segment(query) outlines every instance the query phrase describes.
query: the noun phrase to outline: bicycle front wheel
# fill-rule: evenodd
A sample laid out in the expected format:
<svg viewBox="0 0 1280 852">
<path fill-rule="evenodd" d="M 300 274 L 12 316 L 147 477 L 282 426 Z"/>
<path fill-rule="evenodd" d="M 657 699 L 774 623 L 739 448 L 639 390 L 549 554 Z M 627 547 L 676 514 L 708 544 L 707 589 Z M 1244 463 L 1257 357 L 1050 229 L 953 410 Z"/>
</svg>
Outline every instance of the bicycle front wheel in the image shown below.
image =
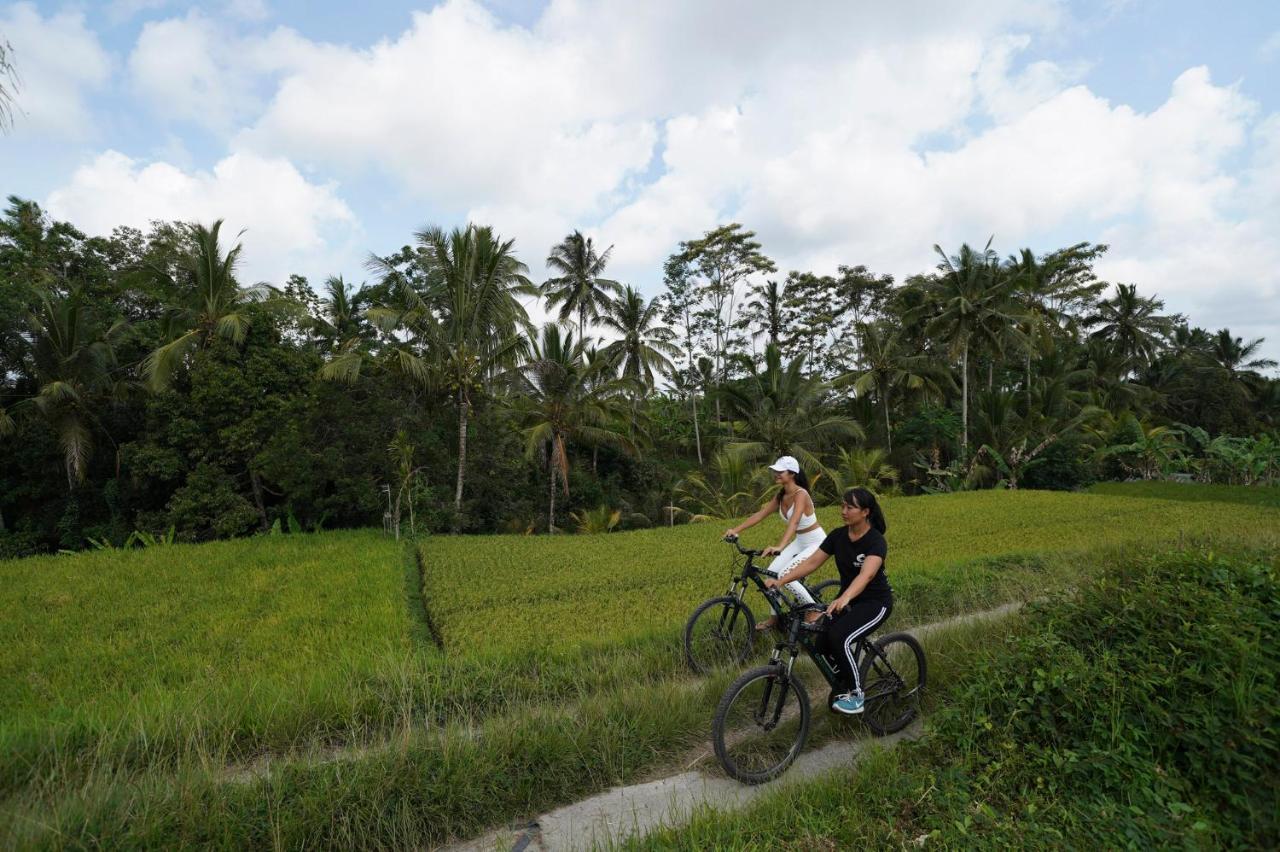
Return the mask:
<svg viewBox="0 0 1280 852">
<path fill-rule="evenodd" d="M 783 666 L 772 664 L 746 671 L 726 690 L 718 706 L 713 724 L 713 746 L 717 757 L 728 775 L 743 783 L 758 784 L 775 778 L 788 768 L 803 747 L 810 727 L 810 706 L 807 693 L 801 682 Z"/>
<path fill-rule="evenodd" d="M 733 596 L 724 596 L 711 599 L 700 605 L 689 618 L 684 631 L 684 645 L 686 661 L 694 672 L 704 674 L 729 666 L 741 666 L 751 653 L 755 630 L 754 616 L 745 604 Z"/>
<path fill-rule="evenodd" d="M 926 657 L 917 639 L 906 633 L 895 633 L 869 641 L 867 648 L 860 667 L 860 674 L 865 700 L 863 718 L 870 729 L 879 736 L 894 733 L 906 727 L 920 712 L 921 700 L 927 677 Z"/>
</svg>

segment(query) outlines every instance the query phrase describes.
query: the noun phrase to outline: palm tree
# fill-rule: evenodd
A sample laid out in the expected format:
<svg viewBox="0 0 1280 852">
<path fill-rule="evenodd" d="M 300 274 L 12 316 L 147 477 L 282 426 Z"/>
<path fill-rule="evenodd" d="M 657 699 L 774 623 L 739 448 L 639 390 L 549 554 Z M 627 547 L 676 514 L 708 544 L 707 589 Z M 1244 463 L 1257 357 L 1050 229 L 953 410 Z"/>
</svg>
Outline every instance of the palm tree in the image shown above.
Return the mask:
<svg viewBox="0 0 1280 852">
<path fill-rule="evenodd" d="M 740 326 L 749 329 L 751 325 L 758 325 L 768 336 L 767 345 L 772 345 L 781 349 L 784 326 L 784 295 L 783 286 L 775 279 L 768 279 L 762 284 L 754 285 L 749 292 L 752 297 L 746 304 L 741 313 Z M 751 337 L 754 342 L 756 333 L 752 332 Z"/>
<path fill-rule="evenodd" d="M 885 324 L 864 324 L 857 325 L 860 342 L 860 357 L 862 367 L 837 379 L 838 384 L 851 383 L 856 394 L 863 395 L 874 389 L 882 405 L 884 415 L 888 451 L 892 453 L 892 428 L 890 420 L 890 398 L 894 389 L 900 387 L 940 395 L 942 376 L 927 356 L 909 353 L 902 343 L 901 329 L 891 329 Z"/>
<path fill-rule="evenodd" d="M 995 252 L 990 249 L 990 239 L 982 252 L 976 251 L 963 243 L 958 255 L 950 257 L 936 244 L 934 249 L 941 259 L 938 268 L 942 275 L 933 289 L 938 311 L 925 329 L 929 336 L 939 335 L 946 339 L 953 355 L 959 354 L 961 358 L 962 388 L 962 419 L 963 445 L 967 450 L 969 442 L 969 354 L 975 341 L 988 343 L 993 350 L 1000 350 L 1014 333 L 1013 323 L 1016 313 L 1009 296 L 1013 279 L 1009 276 L 999 275 Z"/>
<path fill-rule="evenodd" d="M 384 364 L 413 382 L 429 387 L 440 386 L 454 396 L 458 410 L 458 460 L 454 503 L 455 519 L 461 511 L 467 464 L 467 428 L 476 393 L 486 386 L 503 370 L 514 364 L 527 350 L 528 315 L 517 297 L 538 292 L 527 276 L 527 267 L 514 256 L 514 240 L 503 240 L 489 227 L 470 224 L 447 232 L 436 226 L 415 233 L 417 248 L 412 260 L 423 283 L 420 288 L 391 258 L 370 256 L 365 267 L 379 274 L 396 295 L 396 304 L 370 308 L 367 315 L 391 340 L 383 353 Z M 359 351 L 341 353 L 322 369 L 323 377 L 350 383 L 356 381 L 365 358 Z"/>
<path fill-rule="evenodd" d="M 0 131 L 6 131 L 12 126 L 13 106 L 18 86 L 18 77 L 12 61 L 13 47 L 7 40 L 0 39 Z"/>
<path fill-rule="evenodd" d="M 540 339 L 533 342 L 531 359 L 513 372 L 515 396 L 512 407 L 518 421 L 524 424 L 527 457 L 533 458 L 548 447 L 549 492 L 548 531 L 555 531 L 555 508 L 557 483 L 562 484 L 565 496 L 569 494 L 568 475 L 569 471 L 568 442 L 575 441 L 591 445 L 610 444 L 631 451 L 634 445 L 618 430 L 625 414 L 619 403 L 623 382 L 616 378 L 602 378 L 599 374 L 608 364 L 601 358 L 591 367 L 586 362 L 581 341 L 575 341 L 571 331 L 563 332 L 557 324 L 549 323 L 542 328 Z"/>
<path fill-rule="evenodd" d="M 1044 355 L 1053 347 L 1055 334 L 1063 317 L 1053 306 L 1057 292 L 1055 281 L 1057 271 L 1051 258 L 1043 262 L 1037 259 L 1031 249 L 1023 248 L 1018 256 L 1010 256 L 1006 264 L 1007 273 L 1012 277 L 1014 298 L 1021 308 L 1021 329 L 1025 343 L 1024 350 L 1024 390 L 1027 407 L 1030 411 L 1032 388 L 1032 358 L 1037 354 Z"/>
<path fill-rule="evenodd" d="M 804 374 L 804 356 L 799 356 L 784 368 L 778 348 L 769 345 L 766 349 L 763 371 L 753 366 L 750 375 L 723 388 L 721 392 L 726 400 L 730 413 L 741 422 L 742 439 L 729 444 L 730 449 L 748 458 L 783 455 L 793 455 L 810 471 L 823 470 L 818 453 L 842 440 L 862 441 L 866 434 L 851 418 L 829 413 L 827 401 L 831 385 L 817 378 L 807 378 Z"/>
<path fill-rule="evenodd" d="M 180 303 L 170 306 L 165 321 L 165 336 L 169 341 L 151 352 L 143 363 L 152 390 L 164 390 L 187 355 L 218 337 L 238 344 L 244 341 L 250 322 L 244 308 L 251 302 L 261 299 L 267 292 L 263 287 L 244 288 L 236 281 L 235 272 L 242 248 L 239 243 L 223 254 L 220 242 L 220 230 L 224 221 L 218 219 L 210 228 L 197 224 L 190 227 L 190 247 L 183 261 L 180 281 L 170 283 L 182 296 Z M 152 269 L 153 274 L 167 279 L 163 271 Z"/>
<path fill-rule="evenodd" d="M 313 319 L 312 332 L 322 343 L 324 349 L 331 351 L 343 349 L 348 342 L 359 337 L 365 332 L 367 325 L 362 315 L 363 309 L 371 299 L 368 289 L 347 284 L 342 276 L 331 276 L 324 282 L 328 297 L 321 302 L 321 315 Z"/>
<path fill-rule="evenodd" d="M 838 450 L 836 464 L 831 468 L 830 473 L 835 493 L 838 498 L 848 488 L 865 487 L 877 494 L 885 494 L 895 490 L 900 478 L 900 472 L 888 462 L 888 452 L 879 448 L 861 448 L 851 450 L 843 448 Z"/>
<path fill-rule="evenodd" d="M 619 283 L 601 277 L 608 263 L 613 246 L 598 255 L 591 239 L 576 230 L 552 248 L 546 260 L 547 267 L 560 275 L 543 283 L 542 290 L 549 308 L 561 305 L 559 317 L 563 322 L 576 313 L 578 317 L 578 340 L 585 339 L 585 325 L 588 318 L 595 320 L 610 303 L 610 294 L 619 292 Z"/>
<path fill-rule="evenodd" d="M 1086 326 L 1099 326 L 1090 335 L 1092 339 L 1109 341 L 1111 346 L 1121 357 L 1127 369 L 1132 371 L 1149 364 L 1158 352 L 1165 337 L 1171 334 L 1179 317 L 1158 314 L 1165 304 L 1160 299 L 1139 296 L 1135 285 L 1119 284 L 1113 297 L 1098 304 L 1097 312 L 1084 320 Z"/>
<path fill-rule="evenodd" d="M 98 420 L 96 410 L 102 402 L 123 390 L 113 382 L 111 371 L 115 364 L 113 342 L 126 325 L 120 320 L 104 332 L 96 332 L 79 293 L 75 292 L 60 301 L 42 297 L 39 311 L 28 314 L 30 361 L 37 393 L 18 406 L 28 407 L 55 432 L 63 452 L 68 491 L 84 480 L 86 468 L 93 446 L 93 429 Z M 10 422 L 0 424 L 7 431 L 13 431 L 13 422 L 6 417 L 1 418 Z"/>
<path fill-rule="evenodd" d="M 1239 337 L 1233 337 L 1227 328 L 1219 330 L 1210 345 L 1209 353 L 1214 360 L 1226 373 L 1230 382 L 1243 384 L 1252 392 L 1256 390 L 1262 377 L 1256 371 L 1277 367 L 1277 360 L 1256 356 L 1265 339 L 1258 338 L 1246 343 Z"/>
<path fill-rule="evenodd" d="M 619 335 L 619 339 L 608 346 L 605 351 L 617 360 L 621 375 L 636 382 L 638 391 L 655 387 L 656 377 L 668 374 L 673 366 L 670 358 L 679 354 L 679 347 L 671 342 L 675 335 L 669 328 L 659 325 L 661 308 L 658 297 L 647 303 L 639 291 L 628 285 L 623 288 L 618 298 L 609 304 L 606 312 L 600 319 L 600 325 Z"/>
</svg>

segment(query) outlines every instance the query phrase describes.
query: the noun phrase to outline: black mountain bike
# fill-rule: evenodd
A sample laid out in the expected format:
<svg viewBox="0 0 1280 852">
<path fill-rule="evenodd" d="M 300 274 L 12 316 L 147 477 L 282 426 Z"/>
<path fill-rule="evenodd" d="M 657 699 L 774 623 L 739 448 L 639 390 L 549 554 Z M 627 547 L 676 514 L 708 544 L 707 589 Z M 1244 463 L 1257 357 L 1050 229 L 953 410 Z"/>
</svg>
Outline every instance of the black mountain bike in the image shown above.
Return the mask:
<svg viewBox="0 0 1280 852">
<path fill-rule="evenodd" d="M 722 596 L 709 599 L 698 606 L 687 621 L 684 632 L 684 646 L 686 661 L 694 672 L 703 674 L 728 666 L 739 666 L 746 662 L 752 651 L 756 634 L 754 615 L 743 599 L 748 587 L 749 577 L 759 570 L 753 561 L 762 551 L 748 551 L 736 545 L 737 541 L 736 537 L 725 541 L 736 546 L 738 551 L 747 558 L 740 572 L 734 564 L 728 591 Z M 824 602 L 823 595 L 834 595 L 839 590 L 839 580 L 830 579 L 808 588 L 815 601 Z"/>
<path fill-rule="evenodd" d="M 760 551 L 741 551 L 749 557 L 742 575 L 757 584 L 778 616 L 785 638 L 778 642 L 768 663 L 745 672 L 727 688 L 718 706 L 712 729 L 713 749 L 728 775 L 749 785 L 773 779 L 787 769 L 803 747 L 810 728 L 810 703 L 807 689 L 792 667 L 802 649 L 814 662 L 830 689 L 826 700 L 829 708 L 845 678 L 841 668 L 849 666 L 841 653 L 829 653 L 825 646 L 826 616 L 808 624 L 804 615 L 818 607 L 808 604 L 793 606 L 776 590 L 765 588 L 751 557 Z M 864 636 L 856 642 L 855 653 L 864 696 L 863 720 L 877 736 L 901 731 L 919 714 L 921 697 L 926 683 L 926 658 L 918 640 L 906 633 L 895 633 L 873 639 Z"/>
</svg>

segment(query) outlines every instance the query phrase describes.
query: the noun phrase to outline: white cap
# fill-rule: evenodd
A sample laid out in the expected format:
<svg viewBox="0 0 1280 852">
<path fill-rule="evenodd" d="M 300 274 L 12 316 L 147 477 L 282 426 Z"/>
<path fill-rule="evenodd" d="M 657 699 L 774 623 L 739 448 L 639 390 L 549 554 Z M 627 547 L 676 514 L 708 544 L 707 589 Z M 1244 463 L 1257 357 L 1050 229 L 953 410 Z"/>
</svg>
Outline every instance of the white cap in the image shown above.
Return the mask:
<svg viewBox="0 0 1280 852">
<path fill-rule="evenodd" d="M 794 457 L 789 455 L 780 457 L 770 466 L 770 469 L 776 472 L 789 471 L 794 474 L 799 473 L 800 469 L 798 462 Z"/>
</svg>

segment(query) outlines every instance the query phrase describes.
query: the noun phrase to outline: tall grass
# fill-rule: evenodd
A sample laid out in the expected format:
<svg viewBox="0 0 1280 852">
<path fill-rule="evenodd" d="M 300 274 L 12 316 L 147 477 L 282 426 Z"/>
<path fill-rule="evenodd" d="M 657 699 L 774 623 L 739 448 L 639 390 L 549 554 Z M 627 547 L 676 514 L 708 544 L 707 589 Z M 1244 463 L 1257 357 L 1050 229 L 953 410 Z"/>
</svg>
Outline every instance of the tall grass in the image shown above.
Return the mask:
<svg viewBox="0 0 1280 852">
<path fill-rule="evenodd" d="M 535 702 L 474 724 L 452 723 L 434 730 L 418 727 L 401 730 L 392 740 L 367 751 L 334 755 L 317 754 L 278 765 L 273 772 L 229 778 L 214 771 L 136 772 L 127 781 L 101 770 L 70 791 L 29 789 L 0 808 L 1 843 L 32 849 L 108 845 L 135 848 L 419 848 L 473 835 L 611 786 L 645 779 L 666 766 L 676 772 L 705 755 L 711 715 L 733 672 L 704 680 L 683 677 L 616 683 L 576 702 Z M 955 628 L 931 636 L 927 642 L 935 683 L 956 677 L 966 661 L 1003 626 L 993 623 Z M 835 737 L 866 735 L 857 721 L 819 713 L 811 744 Z M 813 693 L 819 705 L 826 693 Z"/>
</svg>

